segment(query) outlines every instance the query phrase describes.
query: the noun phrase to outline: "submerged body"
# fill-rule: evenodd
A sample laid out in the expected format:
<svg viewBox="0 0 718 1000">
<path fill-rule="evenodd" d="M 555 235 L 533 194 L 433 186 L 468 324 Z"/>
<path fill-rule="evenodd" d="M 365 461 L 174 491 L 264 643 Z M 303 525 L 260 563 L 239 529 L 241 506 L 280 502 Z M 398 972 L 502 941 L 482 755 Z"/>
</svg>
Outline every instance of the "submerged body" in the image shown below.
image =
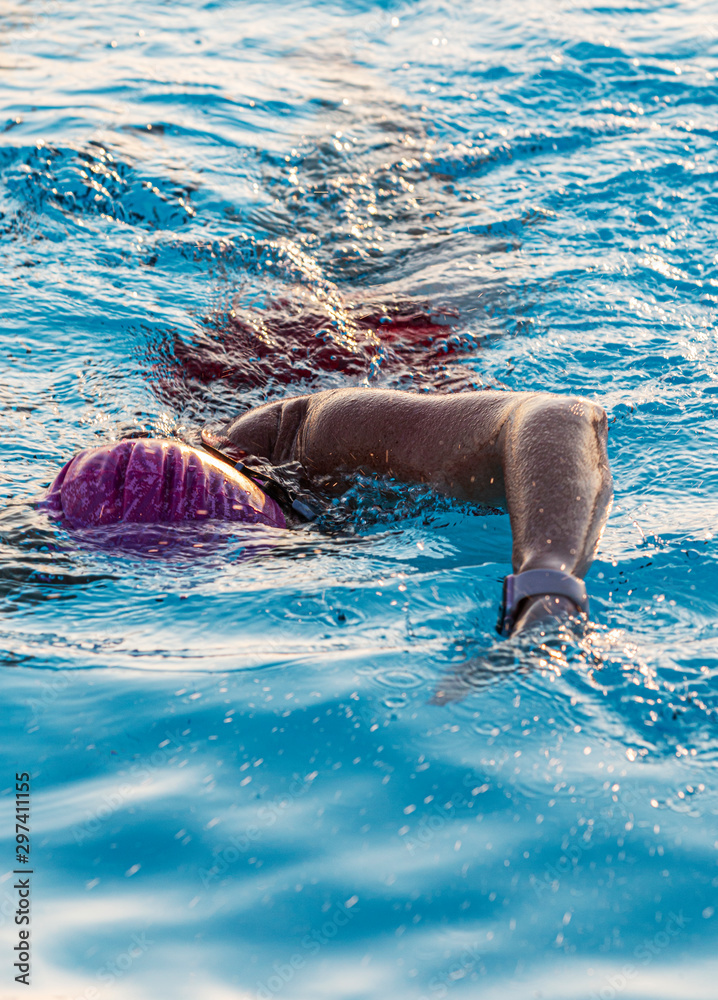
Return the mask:
<svg viewBox="0 0 718 1000">
<path fill-rule="evenodd" d="M 389 475 L 399 481 L 431 483 L 442 492 L 464 501 L 504 506 L 511 517 L 514 574 L 540 570 L 581 580 L 594 557 L 611 502 L 612 482 L 606 451 L 607 420 L 602 408 L 584 398 L 535 393 L 483 392 L 437 395 L 374 389 L 336 389 L 265 404 L 238 417 L 219 435 L 205 432 L 205 442 L 231 451 L 237 459 L 252 456 L 268 464 L 298 463 L 311 480 L 360 471 Z M 228 465 L 179 443 L 143 440 L 122 442 L 76 456 L 59 474 L 47 499 L 74 524 L 102 524 L 120 520 L 146 523 L 210 517 L 286 526 L 280 508 L 251 481 Z M 555 590 L 522 596 L 520 613 L 510 627 L 522 628 L 537 619 L 575 614 L 582 606 L 574 587 L 557 584 Z M 188 499 L 180 503 L 171 499 L 179 495 Z"/>
</svg>

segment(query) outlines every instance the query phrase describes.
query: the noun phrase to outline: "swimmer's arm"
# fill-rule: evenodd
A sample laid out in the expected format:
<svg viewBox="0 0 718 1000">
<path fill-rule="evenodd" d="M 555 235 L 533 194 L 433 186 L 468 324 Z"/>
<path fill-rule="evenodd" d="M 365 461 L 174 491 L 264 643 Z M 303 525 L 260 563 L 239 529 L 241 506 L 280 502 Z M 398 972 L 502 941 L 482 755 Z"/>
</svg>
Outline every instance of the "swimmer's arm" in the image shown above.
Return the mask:
<svg viewBox="0 0 718 1000">
<path fill-rule="evenodd" d="M 457 498 L 507 506 L 513 533 L 513 572 L 539 568 L 562 569 L 582 578 L 591 564 L 610 508 L 612 483 L 606 450 L 607 421 L 604 409 L 583 398 L 535 393 L 505 393 L 483 392 L 433 397 L 387 391 L 346 389 L 322 392 L 262 406 L 238 418 L 227 431 L 228 437 L 236 446 L 275 462 L 298 459 L 308 471 L 323 474 L 357 467 L 387 473 L 402 481 L 428 481 Z M 546 617 L 538 600 L 524 607 L 517 630 L 537 617 Z M 554 610 L 574 612 L 572 603 L 561 598 Z"/>
<path fill-rule="evenodd" d="M 429 398 L 416 394 L 376 390 L 337 390 L 306 397 L 307 409 L 297 439 L 300 460 L 305 467 L 327 473 L 354 466 L 387 473 L 402 481 L 429 481 L 456 498 L 506 506 L 512 524 L 514 573 L 539 568 L 563 570 L 582 577 L 590 567 L 603 529 L 612 495 L 612 482 L 606 450 L 607 424 L 605 410 L 585 398 L 542 393 L 476 392 Z"/>
<path fill-rule="evenodd" d="M 299 438 L 304 463 L 330 472 L 333 463 L 346 467 L 353 462 L 407 481 L 429 481 L 456 498 L 506 506 L 510 517 L 513 537 L 512 565 L 515 573 L 541 568 L 561 570 L 582 578 L 592 562 L 607 518 L 612 497 L 612 481 L 606 449 L 607 421 L 603 408 L 584 398 L 540 393 L 508 393 L 480 392 L 434 397 L 366 390 L 339 391 L 311 396 Z M 514 629 L 519 631 L 537 619 L 576 613 L 576 607 L 566 598 L 527 600 Z"/>
<path fill-rule="evenodd" d="M 562 570 L 583 578 L 595 555 L 611 505 L 613 489 L 606 448 L 607 420 L 603 408 L 583 398 L 537 394 L 521 401 L 508 417 L 502 430 L 500 444 L 507 506 L 511 520 L 513 539 L 513 568 L 515 573 L 540 568 Z M 553 613 L 575 613 L 572 603 L 564 598 L 538 599 L 527 602 L 513 631 L 519 631 L 537 620 L 551 617 Z"/>
<path fill-rule="evenodd" d="M 300 396 L 263 404 L 246 412 L 233 420 L 222 435 L 203 432 L 203 440 L 229 452 L 238 459 L 253 456 L 276 465 L 296 459 L 295 450 L 298 435 L 303 425 L 312 396 Z"/>
</svg>

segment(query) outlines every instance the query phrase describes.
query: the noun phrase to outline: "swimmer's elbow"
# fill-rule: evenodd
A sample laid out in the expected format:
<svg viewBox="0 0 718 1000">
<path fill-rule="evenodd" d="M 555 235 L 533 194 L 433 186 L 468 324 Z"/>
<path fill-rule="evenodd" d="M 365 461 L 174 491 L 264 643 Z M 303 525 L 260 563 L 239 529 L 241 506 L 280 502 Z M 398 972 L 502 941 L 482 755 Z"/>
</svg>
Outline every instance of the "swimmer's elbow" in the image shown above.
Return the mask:
<svg viewBox="0 0 718 1000">
<path fill-rule="evenodd" d="M 537 393 L 521 401 L 513 415 L 514 421 L 520 424 L 544 425 L 556 430 L 562 427 L 590 428 L 603 437 L 607 437 L 607 413 L 601 405 L 581 396 Z"/>
<path fill-rule="evenodd" d="M 545 465 L 557 460 L 564 461 L 574 455 L 608 470 L 606 447 L 607 435 L 607 413 L 601 405 L 580 396 L 535 393 L 522 399 L 511 413 L 505 435 L 505 446 L 515 459 L 519 452 L 524 456 Z"/>
<path fill-rule="evenodd" d="M 608 431 L 608 420 L 607 413 L 604 407 L 590 400 L 584 399 L 580 397 L 576 397 L 586 409 L 586 418 L 590 421 L 591 425 L 601 440 L 606 440 Z"/>
</svg>

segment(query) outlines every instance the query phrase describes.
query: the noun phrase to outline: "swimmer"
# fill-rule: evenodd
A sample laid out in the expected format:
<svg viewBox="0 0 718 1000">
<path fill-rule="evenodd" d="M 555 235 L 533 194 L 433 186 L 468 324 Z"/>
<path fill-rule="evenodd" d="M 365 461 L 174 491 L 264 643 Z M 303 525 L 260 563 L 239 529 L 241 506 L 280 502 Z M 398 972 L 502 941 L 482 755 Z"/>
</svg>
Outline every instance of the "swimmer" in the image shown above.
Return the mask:
<svg viewBox="0 0 718 1000">
<path fill-rule="evenodd" d="M 604 409 L 584 398 L 532 392 L 477 391 L 447 395 L 419 394 L 394 390 L 345 388 L 325 391 L 264 404 L 239 416 L 219 433 L 203 431 L 203 441 L 214 456 L 175 442 L 142 439 L 126 441 L 79 454 L 61 470 L 47 497 L 47 504 L 74 526 L 124 522 L 145 523 L 216 518 L 285 527 L 298 517 L 311 518 L 311 512 L 269 477 L 251 472 L 251 465 L 297 463 L 311 482 L 358 472 L 385 475 L 402 482 L 432 484 L 439 492 L 462 501 L 503 507 L 509 512 L 513 539 L 513 573 L 505 579 L 500 631 L 505 635 L 520 633 L 535 624 L 580 617 L 589 611 L 583 578 L 595 555 L 612 501 L 612 480 L 606 452 L 607 422 Z"/>
</svg>

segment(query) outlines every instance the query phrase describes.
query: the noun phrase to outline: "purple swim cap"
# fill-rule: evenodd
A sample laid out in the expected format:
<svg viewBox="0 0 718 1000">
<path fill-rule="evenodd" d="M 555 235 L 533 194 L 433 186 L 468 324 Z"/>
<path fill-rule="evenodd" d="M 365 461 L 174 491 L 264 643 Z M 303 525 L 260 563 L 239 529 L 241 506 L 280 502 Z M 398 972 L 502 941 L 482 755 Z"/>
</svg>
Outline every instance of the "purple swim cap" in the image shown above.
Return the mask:
<svg viewBox="0 0 718 1000">
<path fill-rule="evenodd" d="M 50 488 L 44 504 L 49 510 L 61 515 L 70 526 L 76 528 L 113 525 L 119 522 L 145 524 L 170 523 L 216 519 L 286 528 L 285 518 L 277 503 L 248 478 L 222 461 L 176 441 L 152 439 L 131 439 L 80 452 L 63 467 Z"/>
</svg>

